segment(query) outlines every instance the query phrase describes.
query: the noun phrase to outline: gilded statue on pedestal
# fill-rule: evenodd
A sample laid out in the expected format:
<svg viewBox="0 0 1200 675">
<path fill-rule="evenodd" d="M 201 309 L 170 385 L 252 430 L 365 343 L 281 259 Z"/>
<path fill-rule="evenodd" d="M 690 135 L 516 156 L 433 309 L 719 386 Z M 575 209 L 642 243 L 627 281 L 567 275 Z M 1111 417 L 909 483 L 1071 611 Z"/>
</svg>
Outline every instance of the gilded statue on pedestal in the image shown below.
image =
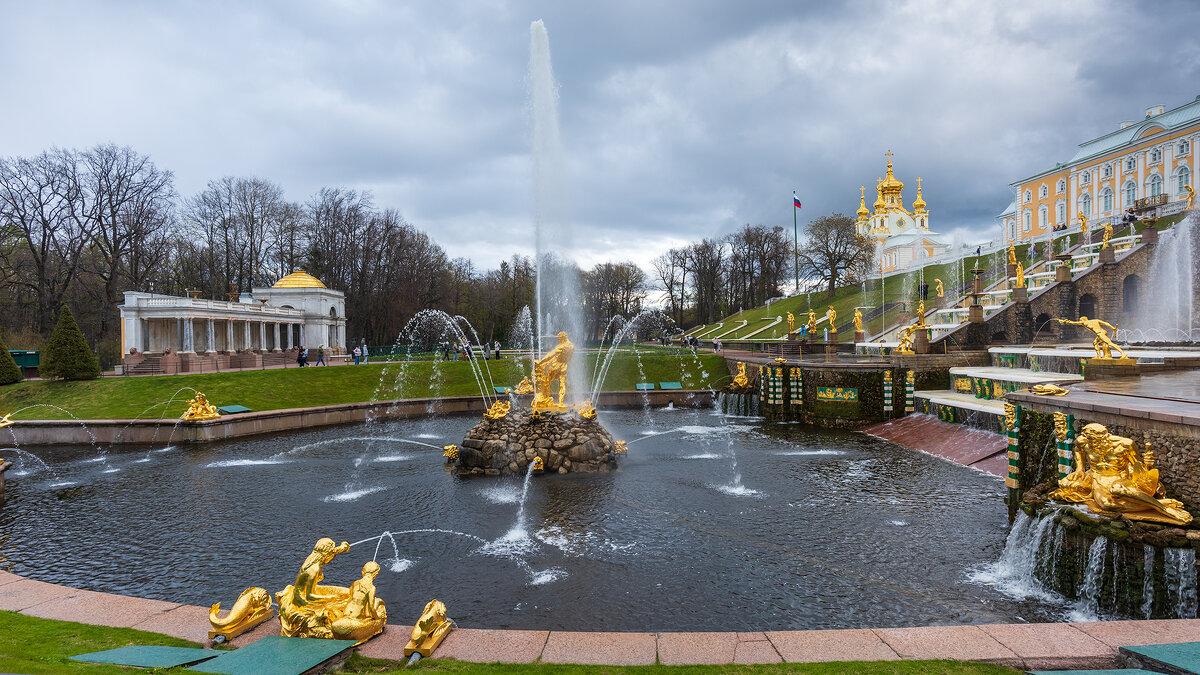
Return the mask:
<svg viewBox="0 0 1200 675">
<path fill-rule="evenodd" d="M 853 321 L 855 328 L 856 332 L 863 332 L 863 319 L 861 311 L 857 308 L 855 308 Z"/>
<path fill-rule="evenodd" d="M 1103 239 L 1101 248 L 1104 249 L 1111 247 L 1109 243 L 1113 233 L 1113 229 L 1111 221 L 1106 221 L 1103 226 Z"/>
<path fill-rule="evenodd" d="M 922 326 L 926 325 L 924 320 L 926 312 L 925 307 L 924 300 L 920 300 L 917 312 L 916 325 L 918 326 Z"/>
<path fill-rule="evenodd" d="M 795 332 L 795 320 L 794 316 L 791 312 L 787 312 L 786 316 L 787 320 L 788 328 L 788 333 L 789 335 Z"/>
<path fill-rule="evenodd" d="M 1184 189 L 1187 193 L 1187 201 L 1185 206 L 1185 210 L 1192 210 L 1194 203 L 1196 193 L 1194 189 L 1189 185 L 1185 185 Z"/>
<path fill-rule="evenodd" d="M 323 578 L 323 568 L 339 554 L 350 549 L 346 541 L 337 546 L 330 538 L 321 538 L 316 544 L 302 565 L 294 583 L 274 595 L 278 605 L 282 636 L 354 640 L 361 643 L 381 632 L 386 624 L 386 609 L 383 602 L 376 597 L 373 581 L 380 569 L 377 563 L 369 562 L 363 567 L 362 578 L 354 582 L 351 588 L 319 585 Z"/>
<path fill-rule="evenodd" d="M 1016 265 L 1017 261 L 1015 249 L 1015 242 L 1010 242 L 1007 253 L 1008 253 L 1008 265 Z"/>
<path fill-rule="evenodd" d="M 409 641 L 404 650 L 404 656 L 409 657 L 418 652 L 423 657 L 428 658 L 440 644 L 453 627 L 453 621 L 447 618 L 445 604 L 434 598 L 425 607 L 421 616 L 414 626 Z"/>
<path fill-rule="evenodd" d="M 942 280 L 941 281 L 939 277 L 934 279 L 936 286 L 936 297 L 940 298 L 944 298 L 944 288 Z"/>
<path fill-rule="evenodd" d="M 226 640 L 230 640 L 251 629 L 274 615 L 270 594 L 264 588 L 252 587 L 247 589 L 240 595 L 224 618 L 219 618 L 220 601 L 210 607 L 209 618 L 212 629 L 207 633 L 210 640 L 219 636 Z"/>
<path fill-rule="evenodd" d="M 180 419 L 184 421 L 197 421 L 215 419 L 219 418 L 220 414 L 216 407 L 209 403 L 205 395 L 197 391 L 194 399 L 188 400 L 189 408 Z"/>
<path fill-rule="evenodd" d="M 817 322 L 817 317 L 814 310 L 810 308 L 808 312 L 808 317 L 807 326 L 810 334 L 814 332 L 816 328 Z"/>
<path fill-rule="evenodd" d="M 1025 288 L 1026 286 L 1024 268 L 1022 264 L 1018 262 L 1016 269 L 1014 288 Z"/>
<path fill-rule="evenodd" d="M 836 324 L 835 323 L 837 315 L 836 311 L 831 304 L 828 308 L 826 317 L 829 325 L 830 332 L 837 332 Z"/>
<path fill-rule="evenodd" d="M 1082 315 L 1078 321 L 1063 319 L 1056 319 L 1061 324 L 1068 324 L 1081 326 L 1094 333 L 1095 337 L 1093 346 L 1097 354 L 1095 358 L 1100 359 L 1113 360 L 1112 349 L 1118 351 L 1123 359 L 1128 359 L 1127 355 L 1112 339 L 1106 328 L 1111 330 L 1114 336 L 1118 326 L 1096 319 L 1091 319 Z"/>
<path fill-rule="evenodd" d="M 737 372 L 732 381 L 732 387 L 739 389 L 744 389 L 749 387 L 749 380 L 746 371 L 746 364 L 743 362 L 737 362 Z"/>
<path fill-rule="evenodd" d="M 566 379 L 568 364 L 574 352 L 574 345 L 570 342 L 566 333 L 560 331 L 557 335 L 559 343 L 556 347 L 534 364 L 536 388 L 532 408 L 536 412 L 550 411 L 555 412 L 565 412 L 569 409 L 564 403 L 567 388 Z M 558 380 L 558 394 L 556 402 L 550 392 L 551 382 Z"/>
<path fill-rule="evenodd" d="M 911 355 L 915 353 L 912 349 L 913 338 L 913 334 L 920 328 L 919 324 L 913 324 L 900 330 L 898 334 L 898 340 L 897 353 L 903 355 Z"/>
<path fill-rule="evenodd" d="M 1106 427 L 1096 422 L 1085 426 L 1075 440 L 1075 470 L 1059 481 L 1059 488 L 1050 494 L 1050 498 L 1085 504 L 1096 514 L 1112 516 L 1121 514 L 1130 519 L 1182 525 L 1190 524 L 1192 518 L 1179 501 L 1166 498 L 1159 482 L 1159 472 L 1155 467 L 1155 456 L 1148 445 L 1140 457 L 1131 439 L 1108 433 Z"/>
<path fill-rule="evenodd" d="M 1081 228 L 1081 235 L 1086 235 L 1088 231 L 1088 219 L 1081 210 L 1078 213 L 1077 218 L 1079 219 Z M 1085 241 L 1080 243 L 1086 243 Z"/>
</svg>

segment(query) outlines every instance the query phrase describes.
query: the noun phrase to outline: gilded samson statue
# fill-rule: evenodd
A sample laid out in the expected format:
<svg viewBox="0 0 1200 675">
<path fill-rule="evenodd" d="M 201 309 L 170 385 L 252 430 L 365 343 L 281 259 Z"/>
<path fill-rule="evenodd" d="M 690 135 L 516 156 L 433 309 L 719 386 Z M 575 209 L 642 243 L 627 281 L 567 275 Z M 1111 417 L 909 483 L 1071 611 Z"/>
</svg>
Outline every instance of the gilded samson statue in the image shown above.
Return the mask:
<svg viewBox="0 0 1200 675">
<path fill-rule="evenodd" d="M 1093 346 L 1097 354 L 1095 358 L 1113 360 L 1112 352 L 1113 348 L 1120 353 L 1122 358 L 1129 358 L 1125 352 L 1114 342 L 1106 328 L 1111 329 L 1114 336 L 1118 326 L 1096 319 L 1091 319 L 1082 315 L 1079 320 L 1057 319 L 1060 324 L 1068 324 L 1081 326 L 1094 333 L 1095 337 Z"/>
<path fill-rule="evenodd" d="M 574 345 L 570 342 L 566 333 L 560 331 L 557 336 L 559 343 L 556 347 L 535 363 L 535 394 L 532 406 L 534 412 L 548 411 L 553 412 L 565 412 L 569 409 L 564 403 L 567 388 L 566 377 L 569 362 L 574 352 Z M 551 383 L 558 379 L 558 394 L 556 403 L 550 392 Z"/>
<path fill-rule="evenodd" d="M 788 331 L 789 335 L 795 332 L 795 319 L 793 313 L 787 312 L 786 319 L 787 317 Z"/>
<path fill-rule="evenodd" d="M 1096 422 L 1085 426 L 1075 440 L 1075 470 L 1059 481 L 1059 488 L 1049 495 L 1053 499 L 1085 504 L 1096 514 L 1112 516 L 1121 514 L 1130 519 L 1182 525 L 1190 524 L 1192 518 L 1179 501 L 1166 498 L 1159 482 L 1159 471 L 1155 467 L 1155 456 L 1148 445 L 1140 457 L 1131 439 L 1108 433 L 1107 428 Z"/>
</svg>

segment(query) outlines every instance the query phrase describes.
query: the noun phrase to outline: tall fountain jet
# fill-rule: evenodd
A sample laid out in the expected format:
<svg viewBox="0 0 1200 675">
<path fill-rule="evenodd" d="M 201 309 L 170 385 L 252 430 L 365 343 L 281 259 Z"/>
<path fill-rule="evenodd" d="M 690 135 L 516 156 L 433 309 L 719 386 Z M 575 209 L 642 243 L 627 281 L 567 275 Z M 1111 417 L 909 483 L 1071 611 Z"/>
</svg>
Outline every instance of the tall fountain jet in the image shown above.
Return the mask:
<svg viewBox="0 0 1200 675">
<path fill-rule="evenodd" d="M 555 346 L 555 336 L 562 330 L 573 336 L 584 336 L 582 314 L 579 304 L 579 291 L 575 265 L 570 255 L 573 239 L 567 208 L 563 160 L 558 117 L 558 90 L 552 71 L 547 32 L 542 20 L 531 22 L 531 35 L 529 77 L 532 119 L 532 150 L 535 205 L 535 237 L 537 270 L 535 331 L 538 355 Z M 569 390 L 575 392 L 586 391 L 582 369 L 573 369 L 569 374 Z"/>
</svg>

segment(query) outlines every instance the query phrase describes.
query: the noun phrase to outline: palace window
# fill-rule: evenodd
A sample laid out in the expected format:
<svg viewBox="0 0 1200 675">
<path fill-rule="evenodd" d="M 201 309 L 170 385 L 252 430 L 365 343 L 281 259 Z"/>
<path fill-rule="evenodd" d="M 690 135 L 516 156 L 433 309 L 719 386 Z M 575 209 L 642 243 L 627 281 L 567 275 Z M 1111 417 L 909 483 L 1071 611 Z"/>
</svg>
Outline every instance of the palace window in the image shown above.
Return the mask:
<svg viewBox="0 0 1200 675">
<path fill-rule="evenodd" d="M 1156 164 L 1161 163 L 1162 159 L 1162 150 L 1157 148 L 1156 148 L 1150 151 L 1150 164 Z"/>
<path fill-rule="evenodd" d="M 1039 194 L 1039 198 L 1043 198 L 1047 197 L 1048 191 L 1048 187 L 1044 184 L 1040 187 Z"/>
<path fill-rule="evenodd" d="M 1137 162 L 1135 157 L 1130 157 L 1125 160 L 1125 170 L 1130 172 L 1137 170 Z"/>
<path fill-rule="evenodd" d="M 1185 192 L 1185 187 L 1190 185 L 1190 169 L 1186 166 L 1181 166 L 1177 173 L 1177 192 L 1181 193 Z"/>
<path fill-rule="evenodd" d="M 1081 174 L 1080 179 L 1080 183 L 1084 185 L 1090 184 L 1090 171 L 1086 171 Z"/>
<path fill-rule="evenodd" d="M 1092 199 L 1089 193 L 1085 193 L 1081 196 L 1080 203 L 1080 211 L 1086 216 L 1091 216 L 1092 212 Z"/>
<path fill-rule="evenodd" d="M 1023 231 L 1027 232 L 1031 231 L 1032 227 L 1032 217 L 1031 213 L 1028 209 L 1023 212 Z"/>
<path fill-rule="evenodd" d="M 1111 189 L 1106 188 L 1100 193 L 1101 205 L 1101 213 L 1110 213 L 1113 209 L 1113 193 Z"/>
<path fill-rule="evenodd" d="M 1178 155 L 1185 155 L 1191 153 L 1190 144 L 1190 140 L 1185 139 L 1180 142 L 1178 149 Z"/>
<path fill-rule="evenodd" d="M 1103 167 L 1102 174 L 1104 178 L 1111 178 L 1113 174 L 1113 168 L 1111 164 L 1107 164 Z"/>
<path fill-rule="evenodd" d="M 1056 207 L 1056 221 L 1061 225 L 1066 222 L 1066 205 L 1064 201 L 1058 200 Z"/>
<path fill-rule="evenodd" d="M 1056 186 L 1056 193 L 1060 194 L 1065 191 L 1066 182 L 1064 179 L 1060 179 Z"/>
<path fill-rule="evenodd" d="M 1136 200 L 1136 184 L 1131 181 L 1125 184 L 1124 189 L 1124 205 L 1127 209 L 1133 207 Z"/>
<path fill-rule="evenodd" d="M 1016 239 L 1017 234 L 1016 229 L 1016 224 L 1015 220 L 1010 220 L 1009 225 L 1009 239 L 1012 240 Z"/>
<path fill-rule="evenodd" d="M 1026 190 L 1024 194 L 1024 203 L 1028 203 L 1032 201 L 1032 193 L 1030 190 Z"/>
<path fill-rule="evenodd" d="M 1161 176 L 1157 173 L 1150 176 L 1149 181 L 1149 196 L 1156 197 L 1163 194 L 1163 181 Z"/>
<path fill-rule="evenodd" d="M 1038 219 L 1038 223 L 1039 229 L 1046 229 L 1048 226 L 1048 206 L 1042 205 L 1039 209 Z"/>
</svg>

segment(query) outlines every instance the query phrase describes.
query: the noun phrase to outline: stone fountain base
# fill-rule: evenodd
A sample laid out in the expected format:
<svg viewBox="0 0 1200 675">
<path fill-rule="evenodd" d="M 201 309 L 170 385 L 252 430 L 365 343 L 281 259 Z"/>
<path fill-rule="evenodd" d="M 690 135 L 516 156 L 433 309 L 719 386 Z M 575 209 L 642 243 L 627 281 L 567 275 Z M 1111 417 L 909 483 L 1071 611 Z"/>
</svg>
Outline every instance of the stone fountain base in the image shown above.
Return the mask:
<svg viewBox="0 0 1200 675">
<path fill-rule="evenodd" d="M 465 434 L 454 470 L 457 475 L 476 476 L 523 475 L 536 455 L 542 458 L 546 472 L 569 473 L 574 472 L 585 473 L 608 472 L 617 469 L 613 436 L 595 419 L 584 419 L 573 413 L 544 413 L 536 420 L 526 411 L 514 411 L 499 419 L 483 419 Z"/>
</svg>

